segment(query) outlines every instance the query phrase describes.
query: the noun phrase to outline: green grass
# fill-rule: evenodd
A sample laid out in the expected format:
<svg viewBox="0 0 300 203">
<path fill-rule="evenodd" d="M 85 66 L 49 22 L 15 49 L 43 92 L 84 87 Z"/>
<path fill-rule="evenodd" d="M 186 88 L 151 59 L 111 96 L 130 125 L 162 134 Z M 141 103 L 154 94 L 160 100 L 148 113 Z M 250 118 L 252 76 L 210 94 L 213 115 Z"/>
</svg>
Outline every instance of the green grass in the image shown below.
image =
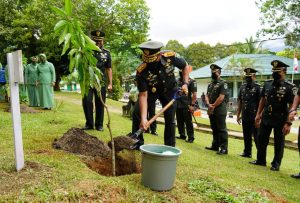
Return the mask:
<svg viewBox="0 0 300 203">
<path fill-rule="evenodd" d="M 62 151 L 53 149 L 51 145 L 54 139 L 61 137 L 70 127 L 82 127 L 84 123 L 84 116 L 81 104 L 81 95 L 74 93 L 55 93 L 58 98 L 63 98 L 63 105 L 56 111 L 44 111 L 38 114 L 22 114 L 22 123 L 25 160 L 30 166 L 19 172 L 14 171 L 14 162 L 11 115 L 3 110 L 7 105 L 0 102 L 0 198 L 0 202 L 24 201 L 35 202 L 71 201 L 122 202 L 281 202 L 285 200 L 289 202 L 299 202 L 300 196 L 297 190 L 300 186 L 300 181 L 289 178 L 290 174 L 299 172 L 299 155 L 297 151 L 286 149 L 282 163 L 280 172 L 271 172 L 269 167 L 273 157 L 273 146 L 268 146 L 268 167 L 261 167 L 248 164 L 252 159 L 247 159 L 237 156 L 243 149 L 243 140 L 229 139 L 229 154 L 225 156 L 220 156 L 210 151 L 206 151 L 203 147 L 211 145 L 212 135 L 197 132 L 195 136 L 195 143 L 191 144 L 178 140 L 176 146 L 183 151 L 177 163 L 176 178 L 173 189 L 165 192 L 155 192 L 141 185 L 141 174 L 135 174 L 117 177 L 110 177 L 102 176 L 91 170 L 82 163 L 79 156 Z M 112 132 L 114 136 L 125 135 L 131 130 L 131 121 L 117 113 L 111 113 L 111 120 Z M 159 137 L 145 134 L 145 140 L 146 144 L 152 143 L 163 144 L 163 132 L 164 126 L 158 125 Z M 110 140 L 107 127 L 104 132 L 90 131 L 90 133 L 105 141 Z M 107 104 L 111 107 L 121 109 L 122 104 L 118 102 L 107 100 Z M 203 120 L 199 122 L 208 122 Z"/>
</svg>

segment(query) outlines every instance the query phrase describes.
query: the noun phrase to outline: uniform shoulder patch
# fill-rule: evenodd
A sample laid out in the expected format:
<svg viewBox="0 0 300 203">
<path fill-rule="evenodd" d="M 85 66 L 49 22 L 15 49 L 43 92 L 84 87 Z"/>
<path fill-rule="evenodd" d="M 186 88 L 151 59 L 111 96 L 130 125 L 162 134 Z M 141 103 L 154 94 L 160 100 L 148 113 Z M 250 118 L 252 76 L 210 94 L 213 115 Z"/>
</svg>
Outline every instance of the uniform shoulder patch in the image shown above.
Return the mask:
<svg viewBox="0 0 300 203">
<path fill-rule="evenodd" d="M 105 51 L 110 52 L 108 49 L 104 48 L 102 49 Z"/>
<path fill-rule="evenodd" d="M 260 86 L 261 86 L 261 84 L 256 82 L 255 81 L 255 85 Z"/>
<path fill-rule="evenodd" d="M 137 69 L 137 72 L 140 73 L 147 67 L 147 64 L 146 63 L 142 63 Z"/>
<path fill-rule="evenodd" d="M 167 57 L 171 57 L 176 55 L 176 52 L 171 51 L 167 51 L 167 52 L 162 53 L 162 56 Z"/>
<path fill-rule="evenodd" d="M 295 86 L 295 84 L 287 80 L 284 81 L 284 82 L 292 86 Z"/>
</svg>

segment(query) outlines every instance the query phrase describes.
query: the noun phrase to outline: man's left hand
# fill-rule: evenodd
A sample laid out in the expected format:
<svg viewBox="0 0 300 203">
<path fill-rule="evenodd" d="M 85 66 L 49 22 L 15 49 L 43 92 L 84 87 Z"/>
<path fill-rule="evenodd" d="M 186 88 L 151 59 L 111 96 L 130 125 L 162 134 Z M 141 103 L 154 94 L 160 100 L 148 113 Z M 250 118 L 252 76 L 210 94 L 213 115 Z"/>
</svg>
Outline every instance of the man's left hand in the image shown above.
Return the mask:
<svg viewBox="0 0 300 203">
<path fill-rule="evenodd" d="M 182 88 L 182 92 L 186 95 L 188 95 L 188 89 L 187 84 L 183 84 L 185 85 L 182 85 L 181 90 Z"/>
<path fill-rule="evenodd" d="M 290 133 L 291 126 L 286 123 L 283 127 L 282 131 L 284 136 L 285 136 Z"/>
<path fill-rule="evenodd" d="M 188 107 L 189 112 L 194 113 L 195 109 L 195 107 L 190 105 Z"/>
<path fill-rule="evenodd" d="M 107 88 L 109 92 L 112 92 L 112 84 L 108 84 L 108 87 Z"/>
</svg>

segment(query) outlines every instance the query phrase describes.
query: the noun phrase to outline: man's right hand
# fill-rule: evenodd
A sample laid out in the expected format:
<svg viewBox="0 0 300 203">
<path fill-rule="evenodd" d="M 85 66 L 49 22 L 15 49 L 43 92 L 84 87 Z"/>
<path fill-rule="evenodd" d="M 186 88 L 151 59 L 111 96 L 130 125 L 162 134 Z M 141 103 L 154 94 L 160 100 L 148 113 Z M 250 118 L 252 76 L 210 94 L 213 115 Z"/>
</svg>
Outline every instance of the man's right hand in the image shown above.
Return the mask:
<svg viewBox="0 0 300 203">
<path fill-rule="evenodd" d="M 255 118 L 255 127 L 257 128 L 261 127 L 260 126 L 261 119 L 259 115 L 258 114 Z"/>
<path fill-rule="evenodd" d="M 140 123 L 140 128 L 144 129 L 145 132 L 147 130 L 149 126 L 148 125 L 148 120 L 146 119 L 142 119 Z"/>
<path fill-rule="evenodd" d="M 295 120 L 294 116 L 295 117 L 297 113 L 296 111 L 291 111 L 293 112 L 289 113 L 289 119 L 290 121 L 294 121 Z"/>
<path fill-rule="evenodd" d="M 237 122 L 240 126 L 241 123 L 241 120 L 240 115 L 237 115 Z"/>
</svg>

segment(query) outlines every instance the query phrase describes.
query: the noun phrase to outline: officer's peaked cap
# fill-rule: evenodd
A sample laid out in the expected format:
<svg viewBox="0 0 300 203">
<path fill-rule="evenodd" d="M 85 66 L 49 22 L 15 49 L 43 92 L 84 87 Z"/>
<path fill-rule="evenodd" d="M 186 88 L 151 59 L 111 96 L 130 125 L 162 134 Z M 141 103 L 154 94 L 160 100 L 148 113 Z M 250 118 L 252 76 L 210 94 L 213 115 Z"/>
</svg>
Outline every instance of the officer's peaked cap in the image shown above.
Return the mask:
<svg viewBox="0 0 300 203">
<path fill-rule="evenodd" d="M 253 76 L 251 75 L 255 73 L 258 71 L 252 68 L 246 68 L 244 69 L 245 75 L 246 76 Z"/>
<path fill-rule="evenodd" d="M 210 67 L 210 69 L 213 71 L 220 70 L 223 69 L 219 66 L 215 64 L 211 64 Z"/>
<path fill-rule="evenodd" d="M 156 41 L 149 41 L 141 43 L 138 47 L 141 49 L 157 50 L 158 49 L 162 48 L 164 46 L 163 43 Z"/>
<path fill-rule="evenodd" d="M 103 31 L 97 30 L 95 30 L 91 32 L 91 37 L 94 41 L 98 41 L 103 39 L 105 37 L 105 33 Z"/>
<path fill-rule="evenodd" d="M 272 71 L 274 72 L 281 71 L 283 67 L 285 69 L 290 66 L 286 64 L 281 61 L 277 60 L 273 60 L 271 63 L 272 67 Z"/>
</svg>

